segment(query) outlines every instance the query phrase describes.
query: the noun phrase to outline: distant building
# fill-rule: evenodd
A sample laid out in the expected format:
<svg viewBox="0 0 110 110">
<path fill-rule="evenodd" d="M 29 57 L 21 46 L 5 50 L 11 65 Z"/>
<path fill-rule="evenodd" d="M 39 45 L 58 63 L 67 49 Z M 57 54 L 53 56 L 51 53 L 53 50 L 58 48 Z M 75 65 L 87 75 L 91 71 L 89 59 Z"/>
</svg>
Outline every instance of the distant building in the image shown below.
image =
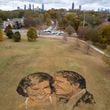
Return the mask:
<svg viewBox="0 0 110 110">
<path fill-rule="evenodd" d="M 72 4 L 72 10 L 74 10 L 74 1 Z"/>
<path fill-rule="evenodd" d="M 81 5 L 79 5 L 79 10 L 81 10 Z"/>
<path fill-rule="evenodd" d="M 33 3 L 32 7 L 33 13 L 34 11 L 34 5 Z"/>
<path fill-rule="evenodd" d="M 29 4 L 29 10 L 31 10 L 31 4 Z"/>
<path fill-rule="evenodd" d="M 42 11 L 44 11 L 44 3 L 42 3 Z"/>
<path fill-rule="evenodd" d="M 24 5 L 24 10 L 26 10 L 26 5 Z"/>
<path fill-rule="evenodd" d="M 20 10 L 20 7 L 17 7 L 17 10 Z"/>
</svg>

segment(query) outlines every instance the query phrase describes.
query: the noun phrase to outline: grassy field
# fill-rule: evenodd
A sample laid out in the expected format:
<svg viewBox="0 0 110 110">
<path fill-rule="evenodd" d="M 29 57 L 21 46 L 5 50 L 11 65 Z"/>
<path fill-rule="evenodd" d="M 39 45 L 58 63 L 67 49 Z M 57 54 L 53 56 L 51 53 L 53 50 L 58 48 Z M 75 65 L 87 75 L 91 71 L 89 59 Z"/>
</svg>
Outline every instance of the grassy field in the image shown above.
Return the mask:
<svg viewBox="0 0 110 110">
<path fill-rule="evenodd" d="M 108 66 L 102 61 L 101 56 L 94 53 L 89 54 L 89 55 L 84 52 L 84 48 L 80 47 L 80 49 L 76 49 L 75 47 L 75 43 L 71 42 L 65 43 L 60 40 L 56 39 L 39 38 L 36 42 L 27 42 L 24 38 L 20 43 L 16 43 L 8 39 L 7 38 L 4 42 L 0 42 L 0 100 L 0 110 L 16 110 L 18 109 L 18 105 L 24 102 L 24 98 L 23 98 L 16 93 L 16 88 L 18 84 L 22 77 L 26 76 L 28 74 L 39 71 L 47 72 L 51 74 L 52 74 L 56 71 L 64 69 L 65 70 L 72 70 L 78 72 L 85 77 L 85 78 L 87 82 L 87 86 L 88 90 L 92 92 L 94 95 L 96 102 L 97 103 L 93 106 L 89 105 L 82 105 L 78 108 L 75 109 L 78 110 L 110 110 L 110 96 L 109 98 L 110 90 L 110 70 Z"/>
</svg>

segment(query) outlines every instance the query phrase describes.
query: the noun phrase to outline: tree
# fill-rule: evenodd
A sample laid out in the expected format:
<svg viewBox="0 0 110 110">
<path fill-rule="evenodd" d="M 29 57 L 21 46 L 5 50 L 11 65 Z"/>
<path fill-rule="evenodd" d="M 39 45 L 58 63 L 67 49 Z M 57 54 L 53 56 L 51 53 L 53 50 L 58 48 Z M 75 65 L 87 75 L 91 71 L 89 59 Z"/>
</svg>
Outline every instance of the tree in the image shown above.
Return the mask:
<svg viewBox="0 0 110 110">
<path fill-rule="evenodd" d="M 67 35 L 71 36 L 74 31 L 74 28 L 70 25 L 64 30 L 69 34 Z"/>
<path fill-rule="evenodd" d="M 76 14 L 70 13 L 68 14 L 67 14 L 63 17 L 59 17 L 58 21 L 59 25 L 60 28 L 65 29 L 66 29 L 67 26 L 71 25 L 77 33 L 78 28 L 80 24 L 80 20 L 78 16 Z"/>
<path fill-rule="evenodd" d="M 86 45 L 85 43 L 85 48 L 86 54 L 90 54 L 90 51 L 92 42 L 91 41 L 87 41 Z"/>
<path fill-rule="evenodd" d="M 51 24 L 51 17 L 49 13 L 47 12 L 45 13 L 44 14 L 44 21 L 47 26 L 50 26 Z"/>
<path fill-rule="evenodd" d="M 35 16 L 31 16 L 25 17 L 24 21 L 24 25 L 26 28 L 29 27 L 37 27 L 43 25 L 44 21 L 44 16 L 41 14 L 40 13 L 37 17 Z"/>
<path fill-rule="evenodd" d="M 98 16 L 93 13 L 89 13 L 88 15 L 87 13 L 85 20 L 88 24 L 89 26 L 94 27 L 100 25 L 102 22 L 99 16 Z"/>
<path fill-rule="evenodd" d="M 51 25 L 51 19 L 47 18 L 46 21 L 46 25 L 49 26 Z"/>
<path fill-rule="evenodd" d="M 107 46 L 108 45 L 110 45 L 110 24 L 108 23 L 109 24 L 104 24 L 99 27 L 99 32 L 98 30 L 99 38 L 99 43 Z"/>
<path fill-rule="evenodd" d="M 5 29 L 4 31 L 10 40 L 13 36 L 12 28 L 9 24 Z"/>
<path fill-rule="evenodd" d="M 16 32 L 15 32 L 13 36 L 13 40 L 16 42 L 20 42 L 21 40 L 21 35 L 19 31 L 18 31 Z"/>
<path fill-rule="evenodd" d="M 58 20 L 58 25 L 60 30 L 65 30 L 65 29 L 68 25 L 68 20 L 65 18 L 61 18 L 59 19 Z"/>
<path fill-rule="evenodd" d="M 75 44 L 75 48 L 78 49 L 80 48 L 80 42 L 78 37 L 76 37 Z"/>
<path fill-rule="evenodd" d="M 29 29 L 27 33 L 28 41 L 35 41 L 38 36 L 37 35 L 36 29 L 32 27 L 30 28 Z"/>
<path fill-rule="evenodd" d="M 109 23 L 110 21 L 110 15 L 107 20 L 108 20 Z"/>
<path fill-rule="evenodd" d="M 48 11 L 48 12 L 50 16 L 53 20 L 56 19 L 57 19 L 58 15 L 58 14 L 56 9 L 52 9 Z"/>
<path fill-rule="evenodd" d="M 75 30 L 77 32 L 80 22 L 80 20 L 78 16 L 72 13 L 70 13 L 65 16 L 66 21 L 67 19 L 68 25 L 71 25 Z"/>
<path fill-rule="evenodd" d="M 0 41 L 3 41 L 3 32 L 1 28 L 0 29 Z"/>
<path fill-rule="evenodd" d="M 4 22 L 3 21 L 1 17 L 0 20 L 0 24 Z"/>
<path fill-rule="evenodd" d="M 36 19 L 31 17 L 28 17 L 24 19 L 24 26 L 27 27 L 27 28 L 33 26 L 31 27 L 36 27 Z"/>
</svg>

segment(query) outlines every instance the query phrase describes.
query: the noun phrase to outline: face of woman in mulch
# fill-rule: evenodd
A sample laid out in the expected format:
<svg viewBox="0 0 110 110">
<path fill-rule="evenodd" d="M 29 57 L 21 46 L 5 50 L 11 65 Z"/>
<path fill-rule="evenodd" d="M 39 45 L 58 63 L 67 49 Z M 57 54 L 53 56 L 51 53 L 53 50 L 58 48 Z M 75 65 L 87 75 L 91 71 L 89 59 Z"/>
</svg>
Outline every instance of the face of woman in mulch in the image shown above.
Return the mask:
<svg viewBox="0 0 110 110">
<path fill-rule="evenodd" d="M 34 83 L 36 84 L 33 84 L 27 88 L 27 92 L 29 95 L 29 97 L 32 97 L 34 99 L 41 100 L 45 100 L 50 96 L 51 92 L 50 86 L 49 85 L 49 81 L 43 80 L 45 81 Z"/>
</svg>

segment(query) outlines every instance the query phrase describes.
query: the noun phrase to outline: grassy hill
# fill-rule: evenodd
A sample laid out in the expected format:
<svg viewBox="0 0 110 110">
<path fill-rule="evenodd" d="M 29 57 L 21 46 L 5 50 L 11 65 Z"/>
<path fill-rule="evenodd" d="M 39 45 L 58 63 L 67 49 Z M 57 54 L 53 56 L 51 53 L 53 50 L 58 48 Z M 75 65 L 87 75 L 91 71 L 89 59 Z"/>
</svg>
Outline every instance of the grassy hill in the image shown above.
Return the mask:
<svg viewBox="0 0 110 110">
<path fill-rule="evenodd" d="M 88 90 L 92 92 L 94 95 L 96 102 L 97 103 L 93 106 L 89 105 L 82 105 L 78 108 L 75 109 L 78 110 L 110 110 L 110 100 L 109 96 L 110 92 L 110 70 L 108 66 L 102 61 L 101 56 L 95 53 L 91 52 L 91 54 L 86 54 L 84 48 L 80 46 L 80 49 L 76 49 L 75 46 L 75 42 L 71 41 L 68 41 L 68 43 L 65 43 L 60 40 L 56 39 L 39 38 L 36 42 L 28 42 L 25 40 L 21 40 L 23 41 L 19 43 L 11 42 L 13 41 L 7 39 L 3 42 L 0 43 L 0 100 L 0 110 L 16 110 L 18 109 L 18 105 L 24 102 L 24 98 L 23 98 L 16 93 L 16 88 L 18 84 L 22 77 L 26 76 L 28 74 L 39 71 L 48 72 L 52 74 L 56 71 L 64 69 L 67 70 L 72 70 L 78 72 L 82 75 L 83 75 L 87 82 L 87 86 Z"/>
</svg>

